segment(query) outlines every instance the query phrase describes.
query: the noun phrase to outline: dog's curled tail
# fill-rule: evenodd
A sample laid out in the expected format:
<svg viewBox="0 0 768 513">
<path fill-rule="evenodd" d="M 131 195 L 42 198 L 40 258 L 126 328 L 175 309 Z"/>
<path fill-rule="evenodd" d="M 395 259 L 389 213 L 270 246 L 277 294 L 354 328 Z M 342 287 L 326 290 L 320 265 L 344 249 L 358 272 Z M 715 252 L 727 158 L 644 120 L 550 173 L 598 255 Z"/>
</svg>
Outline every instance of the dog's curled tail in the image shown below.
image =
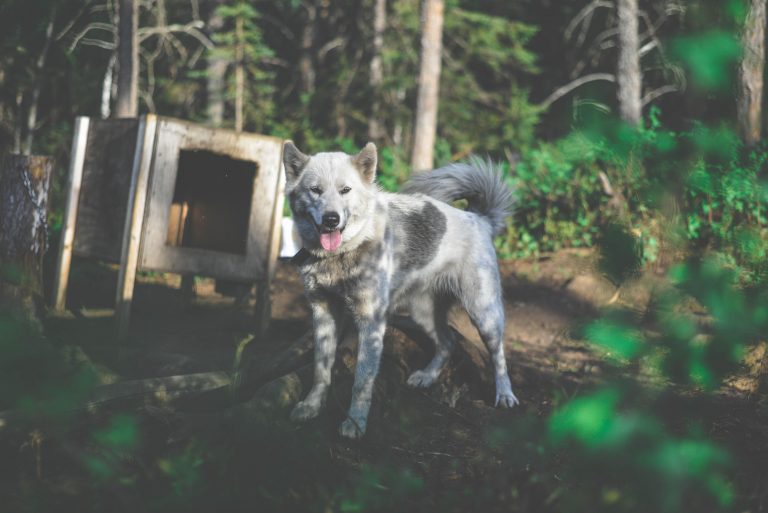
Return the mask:
<svg viewBox="0 0 768 513">
<path fill-rule="evenodd" d="M 512 192 L 504 180 L 500 166 L 489 159 L 485 160 L 477 156 L 470 156 L 466 162 L 455 163 L 433 170 L 414 174 L 403 186 L 400 191 L 407 194 L 422 193 L 443 202 L 449 203 L 461 199 L 467 200 L 468 204 L 467 210 L 485 216 L 489 221 L 494 234 L 500 234 L 506 226 L 506 218 L 512 214 L 514 198 Z"/>
</svg>

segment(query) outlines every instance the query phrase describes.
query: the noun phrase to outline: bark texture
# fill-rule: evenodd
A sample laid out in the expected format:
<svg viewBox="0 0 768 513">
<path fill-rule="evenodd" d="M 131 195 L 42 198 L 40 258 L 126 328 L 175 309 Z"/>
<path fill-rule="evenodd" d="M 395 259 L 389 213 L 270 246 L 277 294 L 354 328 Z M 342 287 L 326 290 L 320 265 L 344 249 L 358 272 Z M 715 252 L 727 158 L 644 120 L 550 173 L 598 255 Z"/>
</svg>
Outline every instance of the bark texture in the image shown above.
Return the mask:
<svg viewBox="0 0 768 513">
<path fill-rule="evenodd" d="M 762 136 L 762 104 L 764 83 L 765 51 L 766 0 L 751 0 L 741 37 L 743 57 L 739 67 L 739 77 L 737 107 L 738 126 L 741 138 L 748 147 L 757 143 Z"/>
<path fill-rule="evenodd" d="M 301 79 L 301 92 L 309 94 L 313 94 L 315 90 L 315 84 L 316 78 L 314 54 L 315 47 L 317 16 L 317 7 L 315 1 L 303 3 L 306 13 L 306 21 L 302 31 L 301 42 L 301 53 L 299 61 L 299 68 Z"/>
<path fill-rule="evenodd" d="M 136 117 L 138 113 L 138 77 L 139 69 L 138 36 L 138 22 L 139 4 L 138 0 L 119 0 L 118 40 L 117 55 L 118 72 L 116 101 L 114 113 L 116 117 Z"/>
<path fill-rule="evenodd" d="M 224 120 L 225 106 L 225 76 L 228 64 L 227 59 L 223 56 L 214 51 L 209 51 L 207 55 L 207 71 L 206 75 L 207 85 L 207 115 L 209 123 L 214 127 L 218 127 L 222 126 Z M 207 23 L 208 33 L 209 37 L 213 40 L 216 34 L 224 29 L 224 19 L 218 14 L 217 9 L 221 4 L 220 0 L 216 1 Z"/>
<path fill-rule="evenodd" d="M 46 249 L 48 192 L 54 161 L 49 157 L 36 156 L 6 155 L 0 165 L 0 312 L 9 312 L 35 323 L 39 322 L 38 305 L 42 305 L 42 269 L 43 257 Z"/>
<path fill-rule="evenodd" d="M 638 28 L 639 23 L 638 0 L 617 0 L 618 34 L 619 47 L 618 52 L 617 75 L 617 92 L 619 107 L 620 118 L 629 124 L 636 125 L 640 123 L 642 114 L 642 77 L 640 65 L 639 40 Z"/>
<path fill-rule="evenodd" d="M 442 35 L 444 11 L 444 0 L 424 0 L 422 15 L 421 61 L 420 65 L 419 86 L 415 123 L 412 162 L 414 172 L 433 168 L 433 153 L 436 136 L 437 118 L 439 102 L 439 89 L 441 66 Z"/>
<path fill-rule="evenodd" d="M 381 99 L 383 79 L 383 71 L 382 54 L 384 38 L 384 32 L 386 25 L 386 0 L 375 0 L 373 26 L 374 33 L 373 44 L 373 53 L 370 65 L 370 83 L 372 99 L 371 110 L 368 128 L 368 136 L 370 140 L 377 141 L 381 140 L 385 134 L 385 129 L 379 117 L 381 106 Z"/>
<path fill-rule="evenodd" d="M 236 83 L 235 106 L 235 130 L 239 132 L 243 130 L 244 118 L 245 73 L 244 66 L 244 44 L 243 21 L 242 17 L 236 18 L 236 37 L 237 39 L 235 51 L 236 68 L 235 69 Z"/>
</svg>

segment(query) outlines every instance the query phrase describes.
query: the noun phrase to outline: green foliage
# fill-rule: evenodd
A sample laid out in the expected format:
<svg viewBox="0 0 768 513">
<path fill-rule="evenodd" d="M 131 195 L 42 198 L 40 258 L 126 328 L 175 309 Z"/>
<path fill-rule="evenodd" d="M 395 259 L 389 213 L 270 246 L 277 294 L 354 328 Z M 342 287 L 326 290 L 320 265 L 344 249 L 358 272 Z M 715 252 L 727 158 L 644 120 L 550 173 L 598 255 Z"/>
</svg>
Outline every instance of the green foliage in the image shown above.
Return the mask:
<svg viewBox="0 0 768 513">
<path fill-rule="evenodd" d="M 667 512 L 724 510 L 733 503 L 733 490 L 725 475 L 731 462 L 726 452 L 708 440 L 695 435 L 680 437 L 671 433 L 648 411 L 624 407 L 620 404 L 628 401 L 629 395 L 616 388 L 605 388 L 587 396 L 571 401 L 549 419 L 550 435 L 556 446 L 567 443 L 576 466 L 568 469 L 568 477 L 578 482 L 578 488 L 569 492 L 560 500 L 564 511 L 579 510 L 574 505 L 589 505 L 593 511 L 652 511 Z"/>
<path fill-rule="evenodd" d="M 259 13 L 249 2 L 238 1 L 232 4 L 221 4 L 215 11 L 221 18 L 226 29 L 214 33 L 213 40 L 216 45 L 209 53 L 211 57 L 221 59 L 231 64 L 227 77 L 227 98 L 234 98 L 236 86 L 234 68 L 237 64 L 238 50 L 242 52 L 242 63 L 244 74 L 245 93 L 244 123 L 249 130 L 267 132 L 271 129 L 271 121 L 274 116 L 274 103 L 272 97 L 274 93 L 274 73 L 265 68 L 264 61 L 274 56 L 274 52 L 265 44 L 259 24 Z"/>
<path fill-rule="evenodd" d="M 503 257 L 530 256 L 567 247 L 588 247 L 603 242 L 625 249 L 627 253 L 616 257 L 621 270 L 624 261 L 635 262 L 625 270 L 635 273 L 639 263 L 636 257 L 641 254 L 644 261 L 654 261 L 658 255 L 659 238 L 672 236 L 668 231 L 675 227 L 668 221 L 661 221 L 659 206 L 673 202 L 680 211 L 684 236 L 700 247 L 710 247 L 728 252 L 750 277 L 763 279 L 766 273 L 765 256 L 767 249 L 764 172 L 768 163 L 768 155 L 763 146 L 746 151 L 731 130 L 721 125 L 711 128 L 698 123 L 687 132 L 674 132 L 662 128 L 658 109 L 652 109 L 645 125 L 638 130 L 611 124 L 584 128 L 552 143 L 542 143 L 524 154 L 514 170 L 509 172 L 508 181 L 516 190 L 516 214 L 505 237 L 496 243 Z M 600 178 L 601 172 L 607 178 L 613 191 L 622 194 L 620 200 L 607 194 Z M 603 262 L 603 269 L 614 282 L 626 279 L 607 267 L 611 262 Z M 614 231 L 617 222 L 627 227 Z"/>
<path fill-rule="evenodd" d="M 399 469 L 391 468 L 368 468 L 361 469 L 359 477 L 355 478 L 351 488 L 340 501 L 340 511 L 344 513 L 383 512 L 392 511 L 401 507 L 403 503 L 407 503 L 408 498 L 423 487 L 423 480 L 406 469 L 405 473 Z"/>
<path fill-rule="evenodd" d="M 0 410 L 17 409 L 23 417 L 31 421 L 38 420 L 57 423 L 68 421 L 75 411 L 75 406 L 83 402 L 96 383 L 96 376 L 92 369 L 66 361 L 59 352 L 30 325 L 4 312 L 0 312 Z"/>
<path fill-rule="evenodd" d="M 642 265 L 643 251 L 641 241 L 625 230 L 622 226 L 614 224 L 608 224 L 601 232 L 598 243 L 601 249 L 598 264 L 599 269 L 613 284 L 620 284 L 633 276 L 637 275 Z"/>
<path fill-rule="evenodd" d="M 665 425 L 663 411 L 666 397 L 659 388 L 647 388 L 617 377 L 596 391 L 565 403 L 549 418 L 549 435 L 554 444 L 566 448 L 574 463 L 572 479 L 580 481 L 579 489 L 569 493 L 562 500 L 567 503 L 589 504 L 599 511 L 725 511 L 734 503 L 734 489 L 728 478 L 732 461 L 724 449 L 693 430 L 682 434 Z M 712 260 L 679 264 L 669 272 L 675 286 L 662 295 L 651 317 L 658 319 L 651 336 L 639 320 L 628 312 L 613 311 L 584 328 L 586 338 L 624 369 L 644 369 L 650 375 L 662 376 L 679 385 L 714 390 L 738 365 L 745 347 L 758 341 L 768 327 L 768 306 L 766 292 L 745 291 L 738 288 L 735 273 Z M 712 329 L 702 326 L 690 312 L 692 301 L 712 318 Z M 601 252 L 617 251 L 615 247 L 603 246 Z"/>
<path fill-rule="evenodd" d="M 694 80 L 696 85 L 704 89 L 724 89 L 733 83 L 731 74 L 733 65 L 741 55 L 742 50 L 738 41 L 729 33 L 721 31 L 714 31 L 709 33 L 698 34 L 694 36 L 677 38 L 672 44 L 672 54 L 686 65 Z"/>
<path fill-rule="evenodd" d="M 446 60 L 441 83 L 440 114 L 440 135 L 449 142 L 455 151 L 466 153 L 470 151 L 481 153 L 492 151 L 525 149 L 531 145 L 538 120 L 538 110 L 528 102 L 528 91 L 520 85 L 520 78 L 538 73 L 535 56 L 527 46 L 538 30 L 534 27 L 511 19 L 455 7 L 447 9 L 445 21 L 445 45 L 452 58 Z"/>
</svg>

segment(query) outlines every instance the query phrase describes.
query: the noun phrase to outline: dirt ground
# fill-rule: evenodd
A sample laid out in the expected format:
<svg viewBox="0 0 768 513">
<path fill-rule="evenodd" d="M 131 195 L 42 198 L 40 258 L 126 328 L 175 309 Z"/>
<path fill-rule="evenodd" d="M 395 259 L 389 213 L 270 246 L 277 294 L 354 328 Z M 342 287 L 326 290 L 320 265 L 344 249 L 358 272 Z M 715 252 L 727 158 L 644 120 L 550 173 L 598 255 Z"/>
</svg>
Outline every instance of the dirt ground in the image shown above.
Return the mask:
<svg viewBox="0 0 768 513">
<path fill-rule="evenodd" d="M 619 292 L 595 271 L 592 252 L 568 250 L 541 259 L 501 263 L 506 315 L 505 346 L 513 387 L 522 404 L 509 412 L 493 409 L 490 381 L 479 375 L 466 350 L 454 358 L 445 376 L 430 390 L 409 390 L 403 382 L 409 373 L 428 362 L 431 349 L 396 330 L 390 330 L 366 437 L 357 443 L 343 440 L 335 433 L 348 404 L 352 378 L 348 367 L 354 359 L 353 347 L 341 347 L 326 413 L 302 426 L 286 422 L 291 405 L 308 391 L 312 367 L 305 361 L 277 386 L 279 396 L 269 414 L 282 423 L 287 436 L 313 441 L 338 470 L 356 473 L 383 462 L 423 481 L 431 507 L 444 503 L 446 490 L 464 490 L 445 510 L 462 511 L 462 504 L 484 504 L 487 511 L 503 510 L 524 511 L 556 503 L 557 461 L 541 457 L 540 448 L 527 444 L 555 406 L 588 390 L 608 372 L 603 363 L 578 337 L 578 328 L 596 317 L 603 308 L 620 305 L 642 315 L 662 281 L 651 271 Z M 271 290 L 273 320 L 265 336 L 248 341 L 254 330 L 251 319 L 252 300 L 237 304 L 233 298 L 216 293 L 213 280 L 197 280 L 195 298 L 183 295 L 177 275 L 143 275 L 137 285 L 129 340 L 118 348 L 109 342 L 112 325 L 109 303 L 114 293 L 114 270 L 81 262 L 72 276 L 68 305 L 73 315 L 49 320 L 48 327 L 58 345 L 79 347 L 99 371 L 102 382 L 214 371 L 232 371 L 238 347 L 245 348 L 241 361 L 257 364 L 286 348 L 310 330 L 309 312 L 295 266 L 281 260 Z M 760 512 L 768 505 L 766 475 L 756 476 L 753 469 L 768 469 L 768 437 L 766 405 L 756 403 L 751 382 L 737 381 L 711 401 L 706 429 L 740 458 L 750 475 L 740 487 L 741 502 Z M 170 440 L 184 440 L 193 425 L 216 423 L 222 407 L 210 404 L 179 416 L 175 413 L 161 413 L 163 436 Z M 466 346 L 482 356 L 484 349 L 466 317 L 457 313 L 451 323 L 468 340 Z M 483 483 L 484 500 L 472 496 L 475 484 Z M 157 413 L 156 404 L 147 410 Z"/>
</svg>

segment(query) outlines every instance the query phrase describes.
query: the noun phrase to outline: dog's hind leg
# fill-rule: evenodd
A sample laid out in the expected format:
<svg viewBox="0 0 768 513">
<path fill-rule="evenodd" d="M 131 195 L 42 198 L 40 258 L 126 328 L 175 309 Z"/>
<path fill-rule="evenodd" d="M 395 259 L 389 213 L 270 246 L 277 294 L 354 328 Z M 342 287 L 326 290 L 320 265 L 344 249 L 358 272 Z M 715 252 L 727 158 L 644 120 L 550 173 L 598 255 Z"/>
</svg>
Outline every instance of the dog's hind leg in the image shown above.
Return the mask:
<svg viewBox="0 0 768 513">
<path fill-rule="evenodd" d="M 435 383 L 450 357 L 451 351 L 455 343 L 454 337 L 447 323 L 447 315 L 451 304 L 446 298 L 435 298 L 428 294 L 422 294 L 411 301 L 410 306 L 411 317 L 425 332 L 435 344 L 435 355 L 428 365 L 423 370 L 418 370 L 411 374 L 407 381 L 408 385 L 412 387 L 428 387 Z"/>
<path fill-rule="evenodd" d="M 291 413 L 291 419 L 298 421 L 311 419 L 317 416 L 325 403 L 328 387 L 331 381 L 331 376 L 339 333 L 338 329 L 341 322 L 342 309 L 341 305 L 326 297 L 310 297 L 310 304 L 312 311 L 315 340 L 315 357 L 314 384 L 306 398 L 295 406 Z"/>
<path fill-rule="evenodd" d="M 467 274 L 462 277 L 461 292 L 461 300 L 469 316 L 479 333 L 491 356 L 494 367 L 494 371 L 496 394 L 495 405 L 502 408 L 510 408 L 519 403 L 513 392 L 508 374 L 504 351 L 503 339 L 504 327 L 504 309 L 502 300 L 498 273 L 495 268 L 491 270 L 481 267 L 475 272 Z"/>
</svg>

